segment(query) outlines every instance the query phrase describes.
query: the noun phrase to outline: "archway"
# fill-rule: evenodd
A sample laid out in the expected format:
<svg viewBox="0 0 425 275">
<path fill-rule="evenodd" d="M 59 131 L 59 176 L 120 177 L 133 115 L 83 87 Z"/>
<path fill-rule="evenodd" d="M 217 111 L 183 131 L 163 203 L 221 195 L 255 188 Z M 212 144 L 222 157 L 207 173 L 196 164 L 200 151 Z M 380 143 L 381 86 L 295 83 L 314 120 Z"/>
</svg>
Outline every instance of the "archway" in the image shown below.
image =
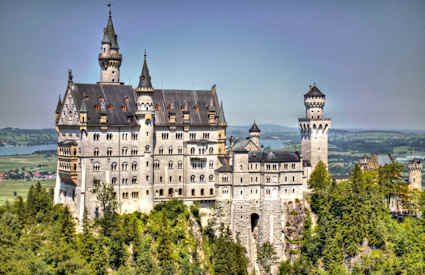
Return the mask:
<svg viewBox="0 0 425 275">
<path fill-rule="evenodd" d="M 259 221 L 259 215 L 255 213 L 254 213 L 250 215 L 252 216 L 250 218 L 251 224 L 251 232 L 254 232 L 254 230 L 257 226 Z"/>
</svg>

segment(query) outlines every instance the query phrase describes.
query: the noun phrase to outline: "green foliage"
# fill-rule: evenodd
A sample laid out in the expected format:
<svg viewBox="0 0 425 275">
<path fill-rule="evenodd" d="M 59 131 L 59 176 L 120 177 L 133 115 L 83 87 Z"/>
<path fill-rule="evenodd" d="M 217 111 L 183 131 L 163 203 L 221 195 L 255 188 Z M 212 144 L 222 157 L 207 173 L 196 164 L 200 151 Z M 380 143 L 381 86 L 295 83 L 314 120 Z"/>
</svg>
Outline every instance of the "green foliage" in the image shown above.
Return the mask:
<svg viewBox="0 0 425 275">
<path fill-rule="evenodd" d="M 268 274 L 271 272 L 271 267 L 278 259 L 276 255 L 276 251 L 274 250 L 273 246 L 270 242 L 266 242 L 257 248 L 257 261 L 264 271 Z"/>
</svg>

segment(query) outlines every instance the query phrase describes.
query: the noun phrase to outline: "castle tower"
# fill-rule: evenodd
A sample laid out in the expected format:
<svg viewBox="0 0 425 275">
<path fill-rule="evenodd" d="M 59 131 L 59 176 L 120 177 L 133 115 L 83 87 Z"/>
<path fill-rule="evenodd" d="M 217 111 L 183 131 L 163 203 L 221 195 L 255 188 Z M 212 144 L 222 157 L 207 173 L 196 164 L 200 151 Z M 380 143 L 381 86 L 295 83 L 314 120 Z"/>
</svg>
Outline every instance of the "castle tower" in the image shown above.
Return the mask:
<svg viewBox="0 0 425 275">
<path fill-rule="evenodd" d="M 306 110 L 305 118 L 299 118 L 299 124 L 301 136 L 302 155 L 304 159 L 310 161 L 313 170 L 319 161 L 323 161 L 328 166 L 328 134 L 331 124 L 331 118 L 323 118 L 323 110 L 325 105 L 326 97 L 315 85 L 311 85 L 309 91 L 304 96 L 304 103 Z"/>
<path fill-rule="evenodd" d="M 101 52 L 98 57 L 99 63 L 101 69 L 100 84 L 120 84 L 120 69 L 122 58 L 122 56 L 119 52 L 119 48 L 117 40 L 117 36 L 115 32 L 112 20 L 111 11 L 111 7 L 109 10 L 109 16 L 106 28 L 104 29 L 104 33 L 103 38 L 101 44 Z"/>
<path fill-rule="evenodd" d="M 137 120 L 140 127 L 139 132 L 139 152 L 143 152 L 144 156 L 144 162 L 141 163 L 146 163 L 145 168 L 139 170 L 140 175 L 138 177 L 142 180 L 143 184 L 142 188 L 146 190 L 147 199 L 143 201 L 141 207 L 143 211 L 150 211 L 153 207 L 154 194 L 153 185 L 153 178 L 154 180 L 153 170 L 154 134 L 154 121 L 155 111 L 152 97 L 154 90 L 152 86 L 151 79 L 146 59 L 146 52 L 145 50 L 144 58 L 144 62 L 138 86 L 135 90 L 136 96 L 136 103 L 137 107 L 136 114 Z"/>
<path fill-rule="evenodd" d="M 413 159 L 408 165 L 409 183 L 409 189 L 413 190 L 414 189 L 418 189 L 416 190 L 422 191 L 422 165 L 421 161 L 417 159 Z"/>
<path fill-rule="evenodd" d="M 250 129 L 249 130 L 249 136 L 250 140 L 254 142 L 255 145 L 259 148 L 260 148 L 260 135 L 261 131 L 258 127 L 255 121 L 254 122 Z"/>
</svg>

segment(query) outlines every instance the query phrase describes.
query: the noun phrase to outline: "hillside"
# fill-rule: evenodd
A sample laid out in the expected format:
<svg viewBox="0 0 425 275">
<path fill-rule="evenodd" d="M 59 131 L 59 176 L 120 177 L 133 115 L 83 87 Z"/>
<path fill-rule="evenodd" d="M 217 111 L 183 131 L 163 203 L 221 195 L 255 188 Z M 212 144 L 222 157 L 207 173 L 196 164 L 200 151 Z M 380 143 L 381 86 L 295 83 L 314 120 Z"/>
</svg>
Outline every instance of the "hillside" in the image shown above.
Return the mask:
<svg viewBox="0 0 425 275">
<path fill-rule="evenodd" d="M 49 144 L 53 144 L 57 142 L 57 134 L 55 129 L 25 129 L 11 128 L 9 127 L 7 128 L 0 129 L 0 146 L 27 146 Z"/>
</svg>

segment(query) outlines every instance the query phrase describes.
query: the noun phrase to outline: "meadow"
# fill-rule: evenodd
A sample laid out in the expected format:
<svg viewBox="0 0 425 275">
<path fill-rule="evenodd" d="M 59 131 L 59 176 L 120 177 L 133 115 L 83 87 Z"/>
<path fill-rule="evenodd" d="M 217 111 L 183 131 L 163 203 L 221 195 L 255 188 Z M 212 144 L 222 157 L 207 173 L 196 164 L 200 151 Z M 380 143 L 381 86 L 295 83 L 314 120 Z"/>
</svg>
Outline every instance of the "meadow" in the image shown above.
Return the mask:
<svg viewBox="0 0 425 275">
<path fill-rule="evenodd" d="M 12 202 L 15 200 L 15 196 L 14 192 L 16 192 L 16 196 L 22 196 L 25 200 L 29 189 L 31 185 L 35 185 L 37 181 L 12 180 L 4 180 L 0 182 L 0 205 L 6 204 L 6 201 Z M 55 180 L 42 180 L 40 182 L 42 186 L 48 189 L 53 188 L 55 184 Z"/>
<path fill-rule="evenodd" d="M 25 170 L 30 171 L 48 172 L 51 173 L 56 171 L 57 159 L 55 152 L 40 152 L 35 154 L 27 155 L 1 156 L 0 157 L 0 174 L 12 170 L 19 170 L 24 168 Z"/>
</svg>

